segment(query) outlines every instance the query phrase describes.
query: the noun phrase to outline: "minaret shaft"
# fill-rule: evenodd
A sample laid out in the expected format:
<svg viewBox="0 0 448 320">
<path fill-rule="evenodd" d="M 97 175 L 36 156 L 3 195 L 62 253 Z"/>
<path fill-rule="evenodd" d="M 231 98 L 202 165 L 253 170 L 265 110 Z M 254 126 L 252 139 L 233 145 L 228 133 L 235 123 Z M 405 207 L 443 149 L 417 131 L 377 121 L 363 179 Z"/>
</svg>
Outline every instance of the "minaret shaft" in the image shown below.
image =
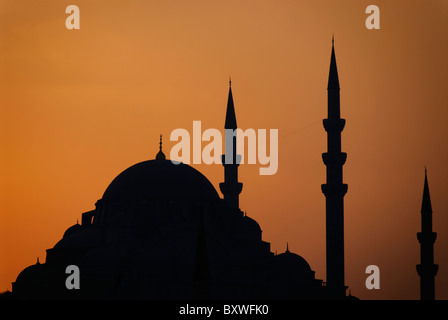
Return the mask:
<svg viewBox="0 0 448 320">
<path fill-rule="evenodd" d="M 347 191 L 347 185 L 343 183 L 343 166 L 346 160 L 346 153 L 341 152 L 341 134 L 345 125 L 345 119 L 340 118 L 340 92 L 334 47 L 333 45 L 331 58 L 329 78 L 327 90 L 328 94 L 328 117 L 322 121 L 327 134 L 327 152 L 322 154 L 323 160 L 326 167 L 326 184 L 322 184 L 322 191 L 326 198 L 326 248 L 327 270 L 327 286 L 332 296 L 341 298 L 345 296 L 346 289 L 344 271 L 344 197 Z"/>
</svg>

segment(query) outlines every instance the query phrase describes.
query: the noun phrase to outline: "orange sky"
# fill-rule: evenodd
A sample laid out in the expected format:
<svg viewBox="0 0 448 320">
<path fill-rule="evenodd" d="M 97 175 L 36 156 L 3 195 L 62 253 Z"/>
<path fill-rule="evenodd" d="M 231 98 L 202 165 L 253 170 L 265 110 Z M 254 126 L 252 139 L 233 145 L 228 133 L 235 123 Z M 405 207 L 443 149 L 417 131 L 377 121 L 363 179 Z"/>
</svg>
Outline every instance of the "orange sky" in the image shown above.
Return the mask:
<svg viewBox="0 0 448 320">
<path fill-rule="evenodd" d="M 433 208 L 434 229 L 438 234 L 435 246 L 435 262 L 440 265 L 436 281 L 436 298 L 448 299 L 448 141 L 448 3 L 444 0 L 418 1 L 246 0 L 93 1 L 29 0 L 0 0 L 0 291 L 11 290 L 11 284 L 23 268 L 45 258 L 46 252 L 83 213 L 92 209 L 114 177 L 131 165 L 156 156 L 160 132 L 165 135 L 164 148 L 167 155 L 174 142 L 168 142 L 169 133 L 178 127 L 191 131 L 193 120 L 202 120 L 202 128 L 223 128 L 230 74 L 239 128 L 279 129 L 279 169 L 275 176 L 258 176 L 259 164 L 240 166 L 240 179 L 244 184 L 239 204 L 263 229 L 263 240 L 270 242 L 272 251 L 284 252 L 287 241 L 291 251 L 301 255 L 309 262 L 317 277 L 325 280 L 325 199 L 319 187 L 325 180 L 325 168 L 320 155 L 326 151 L 326 135 L 321 122 L 326 116 L 326 90 L 333 32 L 341 89 L 341 113 L 347 123 L 342 135 L 342 149 L 349 154 L 344 169 L 344 180 L 349 186 L 345 201 L 346 282 L 354 295 L 362 299 L 419 299 L 419 280 L 415 267 L 419 260 L 419 245 L 416 234 L 420 229 L 420 212 L 426 164 Z M 67 30 L 65 8 L 71 4 L 79 5 L 81 15 L 81 30 Z M 381 30 L 367 30 L 365 9 L 370 3 L 380 6 Z M 223 178 L 222 165 L 192 165 L 207 176 L 217 189 Z M 367 290 L 365 268 L 372 264 L 379 265 L 381 290 Z"/>
</svg>

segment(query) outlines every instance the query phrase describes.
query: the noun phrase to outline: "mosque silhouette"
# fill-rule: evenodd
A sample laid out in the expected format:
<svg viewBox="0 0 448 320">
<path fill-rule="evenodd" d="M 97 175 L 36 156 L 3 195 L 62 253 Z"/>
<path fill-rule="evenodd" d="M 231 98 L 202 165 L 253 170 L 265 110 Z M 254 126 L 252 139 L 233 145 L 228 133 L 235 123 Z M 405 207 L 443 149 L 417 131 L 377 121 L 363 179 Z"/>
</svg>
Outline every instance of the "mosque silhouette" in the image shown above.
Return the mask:
<svg viewBox="0 0 448 320">
<path fill-rule="evenodd" d="M 238 179 L 239 163 L 226 163 L 223 155 L 224 182 L 220 184 L 221 197 L 207 178 L 191 166 L 182 163 L 176 164 L 166 158 L 162 150 L 162 143 L 154 160 L 140 162 L 123 171 L 110 184 L 93 210 L 82 214 L 82 221 L 68 228 L 59 242 L 53 248 L 48 249 L 45 263 L 37 263 L 24 269 L 12 285 L 13 296 L 20 299 L 146 299 L 174 300 L 211 299 L 357 299 L 347 293 L 344 277 L 344 241 L 343 200 L 348 188 L 343 182 L 342 168 L 347 155 L 341 151 L 341 134 L 346 121 L 340 117 L 339 82 L 333 41 L 328 84 L 328 118 L 323 120 L 328 140 L 328 150 L 322 156 L 327 169 L 327 182 L 321 186 L 326 199 L 327 277 L 325 282 L 315 277 L 315 273 L 305 259 L 289 250 L 279 254 L 271 252 L 269 243 L 263 240 L 259 224 L 239 209 L 239 198 L 243 185 Z M 80 289 L 68 290 L 66 286 L 66 268 L 70 265 L 78 266 L 80 273 Z M 237 129 L 237 124 L 230 82 L 225 123 L 225 129 Z M 419 269 L 427 270 L 428 257 Z M 236 146 L 232 157 L 236 160 Z"/>
</svg>

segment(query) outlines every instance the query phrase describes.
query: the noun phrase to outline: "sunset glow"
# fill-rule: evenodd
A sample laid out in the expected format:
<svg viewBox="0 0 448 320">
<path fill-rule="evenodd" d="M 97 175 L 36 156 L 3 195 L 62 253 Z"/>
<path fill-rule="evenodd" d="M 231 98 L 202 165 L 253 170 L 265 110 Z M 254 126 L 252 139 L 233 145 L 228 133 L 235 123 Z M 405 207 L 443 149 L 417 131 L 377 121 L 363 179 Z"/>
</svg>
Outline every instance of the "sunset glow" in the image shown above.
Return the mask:
<svg viewBox="0 0 448 320">
<path fill-rule="evenodd" d="M 438 235 L 434 248 L 439 271 L 436 277 L 436 299 L 448 299 L 448 93 L 448 7 L 445 1 L 394 1 L 390 2 L 316 0 L 246 1 L 175 0 L 167 1 L 120 0 L 32 1 L 0 0 L 0 293 L 10 289 L 19 272 L 39 259 L 45 261 L 46 251 L 58 242 L 66 229 L 80 220 L 82 213 L 93 209 L 112 180 L 121 172 L 135 163 L 156 158 L 161 133 L 166 156 L 177 142 L 168 140 L 172 131 L 181 127 L 193 133 L 193 121 L 201 121 L 202 129 L 215 128 L 223 132 L 230 75 L 238 128 L 278 129 L 278 171 L 272 175 L 259 175 L 260 164 L 244 164 L 239 167 L 239 181 L 244 184 L 240 197 L 240 208 L 261 225 L 263 240 L 271 243 L 271 252 L 285 252 L 287 242 L 290 250 L 306 258 L 318 278 L 325 280 L 325 198 L 321 190 L 327 172 L 321 157 L 328 143 L 321 120 L 327 117 L 327 86 L 333 33 L 341 91 L 341 116 L 347 120 L 342 136 L 342 151 L 348 153 L 342 176 L 349 189 L 345 198 L 345 276 L 352 295 L 362 299 L 419 299 L 419 278 L 415 269 L 421 255 L 416 233 L 421 230 L 420 221 L 425 165 L 427 169 L 433 212 L 433 229 Z M 224 175 L 222 164 L 190 164 L 205 175 L 218 191 Z M 367 5 L 377 4 L 381 11 L 381 29 L 369 31 L 365 25 Z M 376 264 L 381 272 L 381 289 L 367 290 L 365 267 Z M 75 3 L 80 9 L 80 30 L 67 30 L 65 7 Z"/>
</svg>

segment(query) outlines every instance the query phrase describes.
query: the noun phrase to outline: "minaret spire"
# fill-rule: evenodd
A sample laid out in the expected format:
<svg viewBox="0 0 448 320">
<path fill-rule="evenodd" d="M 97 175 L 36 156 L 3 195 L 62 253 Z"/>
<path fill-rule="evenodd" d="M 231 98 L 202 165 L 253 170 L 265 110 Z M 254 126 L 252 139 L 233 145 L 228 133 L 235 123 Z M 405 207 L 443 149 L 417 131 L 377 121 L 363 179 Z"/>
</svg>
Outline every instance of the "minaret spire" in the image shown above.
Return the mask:
<svg viewBox="0 0 448 320">
<path fill-rule="evenodd" d="M 426 166 L 425 168 L 425 175 L 421 213 L 421 230 L 423 231 L 417 233 L 417 237 L 420 244 L 421 254 L 421 263 L 417 267 L 417 271 L 420 278 L 420 292 L 421 300 L 435 300 L 435 276 L 438 270 L 438 265 L 434 263 L 434 243 L 437 237 L 437 233 L 432 231 L 432 209 L 428 183 Z"/>
<path fill-rule="evenodd" d="M 340 89 L 339 84 L 338 72 L 337 67 L 335 54 L 334 45 L 334 36 L 332 39 L 332 48 L 330 65 L 330 69 L 328 83 L 327 90 L 338 90 Z"/>
<path fill-rule="evenodd" d="M 236 117 L 234 106 L 233 97 L 231 86 L 231 81 L 229 78 L 229 90 L 227 106 L 226 113 L 225 125 L 225 129 L 235 129 L 237 128 Z"/>
<path fill-rule="evenodd" d="M 343 166 L 346 160 L 347 154 L 341 151 L 341 134 L 345 125 L 345 119 L 340 118 L 340 91 L 338 74 L 334 46 L 334 37 L 333 39 L 327 92 L 328 98 L 328 117 L 322 121 L 327 134 L 327 152 L 322 154 L 324 164 L 326 165 L 326 183 L 322 185 L 322 191 L 326 198 L 326 245 L 327 273 L 327 287 L 331 296 L 335 298 L 340 298 L 345 297 L 346 288 L 345 284 L 344 267 L 344 197 L 347 191 L 348 185 L 343 183 Z"/>
<path fill-rule="evenodd" d="M 224 168 L 224 182 L 219 185 L 225 201 L 230 208 L 237 209 L 239 212 L 239 195 L 242 189 L 242 183 L 238 182 L 238 167 L 240 162 L 241 156 L 237 154 L 237 125 L 230 78 L 229 79 L 229 90 L 225 123 L 225 154 L 221 157 Z"/>
<path fill-rule="evenodd" d="M 427 214 L 432 214 L 432 208 L 429 190 L 427 175 L 427 169 L 425 165 L 425 173 L 424 188 L 423 195 L 421 212 Z M 432 219 L 431 217 L 431 221 L 432 223 Z"/>
</svg>

